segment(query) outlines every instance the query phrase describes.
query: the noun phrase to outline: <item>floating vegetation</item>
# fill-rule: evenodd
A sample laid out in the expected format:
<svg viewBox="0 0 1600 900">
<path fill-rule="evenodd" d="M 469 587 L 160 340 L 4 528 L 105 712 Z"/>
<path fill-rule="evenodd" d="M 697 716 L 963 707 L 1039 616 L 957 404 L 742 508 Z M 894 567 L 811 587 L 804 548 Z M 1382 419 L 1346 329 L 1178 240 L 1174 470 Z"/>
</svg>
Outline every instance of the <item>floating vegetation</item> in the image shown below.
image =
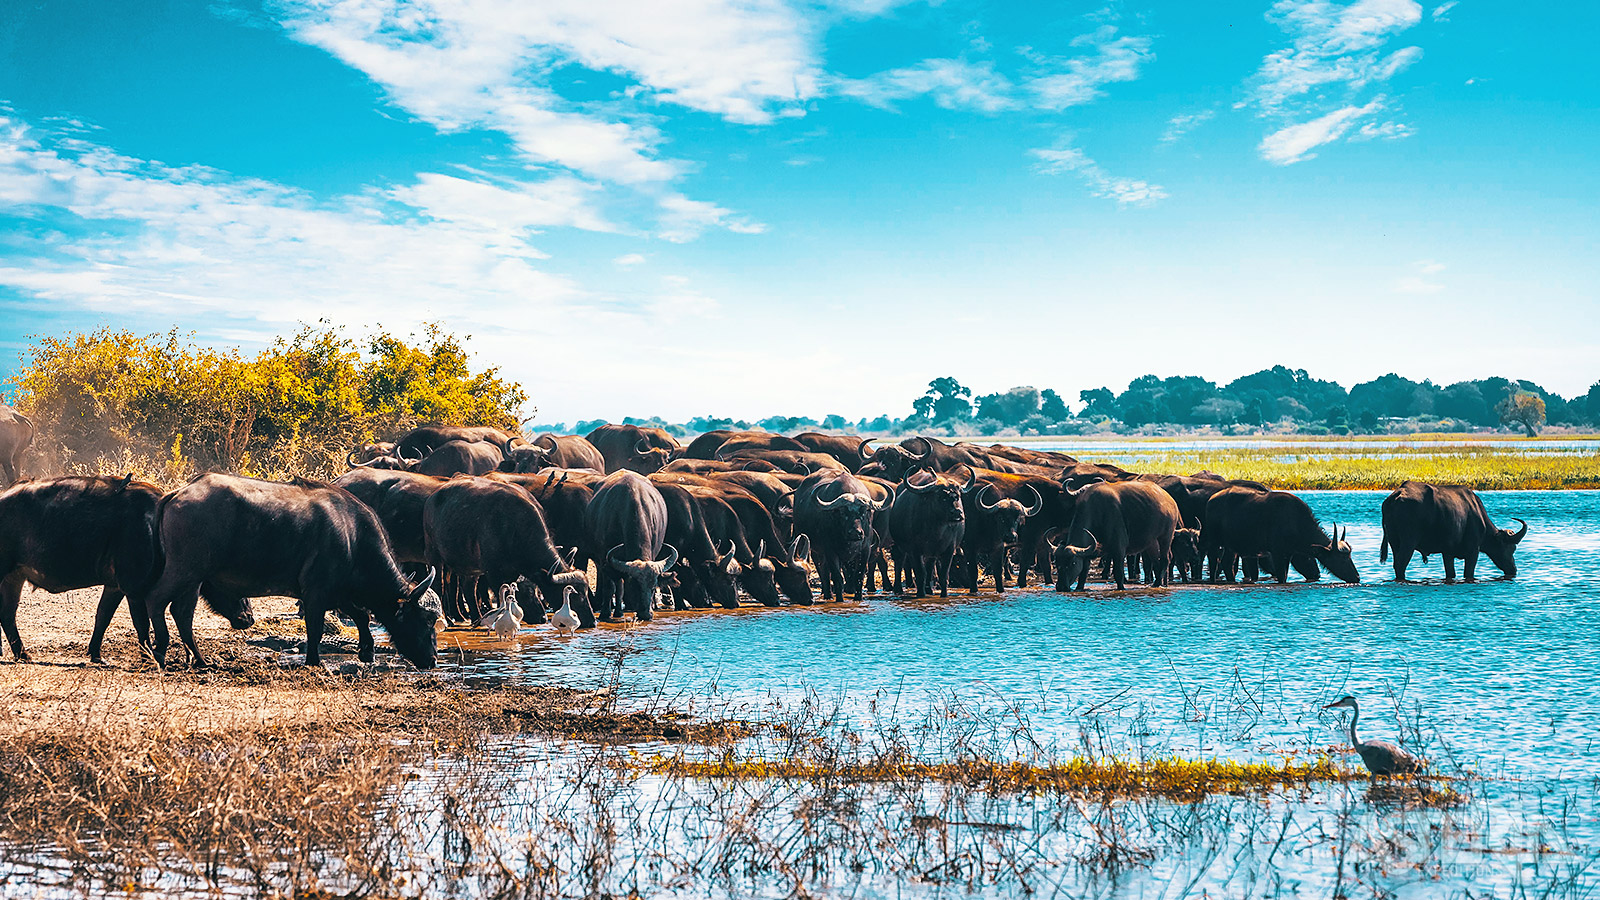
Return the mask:
<svg viewBox="0 0 1600 900">
<path fill-rule="evenodd" d="M 696 760 L 681 754 L 634 757 L 629 764 L 642 772 L 680 777 L 717 779 L 876 782 L 926 782 L 978 787 L 994 793 L 1069 793 L 1193 800 L 1220 793 L 1243 793 L 1308 787 L 1313 784 L 1365 780 L 1370 776 L 1322 755 L 1305 762 L 1290 758 L 1275 762 L 1243 762 L 1217 758 L 1196 760 L 1172 756 L 1141 760 L 1075 757 L 1064 762 L 1041 764 L 975 759 L 953 762 L 925 762 L 901 757 L 855 762 L 828 763 L 805 760 L 774 760 L 726 755 L 718 759 Z"/>
</svg>

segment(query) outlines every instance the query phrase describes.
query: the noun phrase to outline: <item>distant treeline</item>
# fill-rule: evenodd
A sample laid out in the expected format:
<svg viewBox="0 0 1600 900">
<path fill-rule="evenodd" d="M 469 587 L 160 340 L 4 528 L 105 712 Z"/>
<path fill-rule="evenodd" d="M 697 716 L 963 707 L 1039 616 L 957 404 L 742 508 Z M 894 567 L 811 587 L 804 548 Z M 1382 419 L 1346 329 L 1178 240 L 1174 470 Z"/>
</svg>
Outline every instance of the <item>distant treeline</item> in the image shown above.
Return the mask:
<svg viewBox="0 0 1600 900">
<path fill-rule="evenodd" d="M 952 377 L 935 378 L 902 419 L 884 415 L 851 421 L 842 416 L 772 416 L 757 420 L 702 416 L 680 423 L 629 417 L 624 424 L 654 425 L 680 435 L 730 428 L 789 432 L 809 428 L 885 434 L 943 430 L 963 434 L 1062 434 L 1145 429 L 1153 426 L 1288 431 L 1305 434 L 1382 433 L 1391 430 L 1466 430 L 1509 426 L 1533 434 L 1545 425 L 1590 427 L 1600 425 L 1600 381 L 1579 397 L 1563 398 L 1530 381 L 1495 377 L 1443 385 L 1389 374 L 1347 389 L 1337 383 L 1313 378 L 1305 371 L 1276 366 L 1221 385 L 1197 376 L 1141 376 L 1119 394 L 1105 387 L 1079 390 L 1076 414 L 1056 390 L 1022 386 L 979 396 Z M 570 430 L 581 435 L 606 422 L 598 419 L 576 422 Z M 567 431 L 565 423 L 553 423 L 536 430 Z"/>
</svg>

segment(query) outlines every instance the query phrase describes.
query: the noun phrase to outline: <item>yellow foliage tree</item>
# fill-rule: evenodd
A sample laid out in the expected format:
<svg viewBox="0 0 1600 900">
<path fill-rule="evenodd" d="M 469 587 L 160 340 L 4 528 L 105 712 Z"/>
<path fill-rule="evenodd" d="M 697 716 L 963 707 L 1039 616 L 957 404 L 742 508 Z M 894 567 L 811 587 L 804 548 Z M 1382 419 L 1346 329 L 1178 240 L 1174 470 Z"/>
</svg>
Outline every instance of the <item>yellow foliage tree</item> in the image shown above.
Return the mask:
<svg viewBox="0 0 1600 900">
<path fill-rule="evenodd" d="M 1496 408 L 1502 423 L 1511 426 L 1522 426 L 1529 437 L 1537 436 L 1546 419 L 1546 405 L 1542 398 L 1531 392 L 1512 389 Z"/>
<path fill-rule="evenodd" d="M 332 475 L 351 446 L 429 422 L 493 426 L 517 431 L 520 411 L 529 399 L 519 384 L 501 378 L 496 367 L 474 373 L 464 341 L 431 323 L 415 343 L 381 331 L 368 338 L 364 356 L 354 341 L 326 323 L 307 327 L 254 355 L 199 346 L 173 330 L 163 335 L 140 335 L 112 329 L 37 338 L 27 350 L 21 372 L 12 380 L 17 406 L 33 418 L 39 433 L 34 445 L 46 472 L 137 470 L 141 476 L 175 481 L 195 470 L 226 470 L 265 475 Z"/>
</svg>

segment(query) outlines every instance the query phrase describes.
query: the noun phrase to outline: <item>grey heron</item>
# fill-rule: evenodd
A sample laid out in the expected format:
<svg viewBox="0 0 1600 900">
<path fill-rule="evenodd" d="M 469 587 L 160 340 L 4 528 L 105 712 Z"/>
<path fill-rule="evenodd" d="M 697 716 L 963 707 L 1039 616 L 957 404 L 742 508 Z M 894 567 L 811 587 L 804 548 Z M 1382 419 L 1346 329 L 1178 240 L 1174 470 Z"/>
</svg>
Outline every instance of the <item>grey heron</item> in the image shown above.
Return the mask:
<svg viewBox="0 0 1600 900">
<path fill-rule="evenodd" d="M 1356 724 L 1360 714 L 1356 698 L 1348 695 L 1327 705 L 1323 709 L 1347 708 L 1353 711 L 1348 727 L 1350 740 L 1369 772 L 1376 775 L 1388 775 L 1419 772 L 1423 766 L 1423 761 L 1394 744 L 1384 741 L 1373 741 L 1364 743 L 1357 738 Z"/>
</svg>

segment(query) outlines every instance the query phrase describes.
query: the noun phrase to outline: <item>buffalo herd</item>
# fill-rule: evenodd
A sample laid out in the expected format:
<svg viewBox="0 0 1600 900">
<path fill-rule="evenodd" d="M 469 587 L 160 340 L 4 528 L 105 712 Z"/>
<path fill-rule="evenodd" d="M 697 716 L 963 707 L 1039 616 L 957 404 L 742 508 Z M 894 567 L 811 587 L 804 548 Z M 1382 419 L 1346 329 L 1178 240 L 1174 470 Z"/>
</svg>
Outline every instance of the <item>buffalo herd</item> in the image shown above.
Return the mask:
<svg viewBox="0 0 1600 900">
<path fill-rule="evenodd" d="M 499 597 L 514 597 L 533 623 L 559 607 L 585 629 L 629 614 L 648 621 L 656 608 L 739 607 L 742 594 L 765 606 L 814 604 L 813 580 L 824 602 L 890 590 L 924 597 L 958 588 L 1026 586 L 1031 575 L 1063 591 L 1082 590 L 1094 567 L 1119 589 L 1133 583 L 1257 581 L 1263 571 L 1283 583 L 1291 568 L 1313 582 L 1325 571 L 1348 583 L 1360 579 L 1339 526 L 1326 531 L 1301 497 L 1253 482 L 1215 476 L 1141 474 L 1055 452 L 912 437 L 895 443 L 811 432 L 788 436 L 756 431 L 711 431 L 683 446 L 662 429 L 607 424 L 584 436 L 523 437 L 494 428 L 429 425 L 349 452 L 349 471 L 330 483 L 299 479 L 284 484 L 213 472 L 170 492 L 128 477 L 76 476 L 18 482 L 0 494 L 0 623 L 15 658 L 28 659 L 15 619 L 25 583 L 53 592 L 102 586 L 89 656 L 99 662 L 106 628 L 125 597 L 139 640 L 158 665 L 166 662 L 169 612 L 193 667 L 206 664 L 192 632 L 199 600 L 239 629 L 253 625 L 252 597 L 298 598 L 307 628 L 306 663 L 316 665 L 326 611 L 337 611 L 359 630 L 359 659 L 373 660 L 372 619 L 384 628 L 396 650 L 420 669 L 435 665 L 438 632 L 448 623 L 477 621 Z M 1507 576 L 1515 575 L 1514 550 L 1528 531 L 1497 529 L 1473 491 L 1409 481 L 1382 501 L 1383 559 L 1393 550 L 1395 578 L 1403 581 L 1412 555 L 1440 554 L 1451 580 L 1459 558 L 1470 581 L 1481 551 Z M 15 481 L 14 436 L 28 421 L 0 406 L 0 468 Z"/>
</svg>

